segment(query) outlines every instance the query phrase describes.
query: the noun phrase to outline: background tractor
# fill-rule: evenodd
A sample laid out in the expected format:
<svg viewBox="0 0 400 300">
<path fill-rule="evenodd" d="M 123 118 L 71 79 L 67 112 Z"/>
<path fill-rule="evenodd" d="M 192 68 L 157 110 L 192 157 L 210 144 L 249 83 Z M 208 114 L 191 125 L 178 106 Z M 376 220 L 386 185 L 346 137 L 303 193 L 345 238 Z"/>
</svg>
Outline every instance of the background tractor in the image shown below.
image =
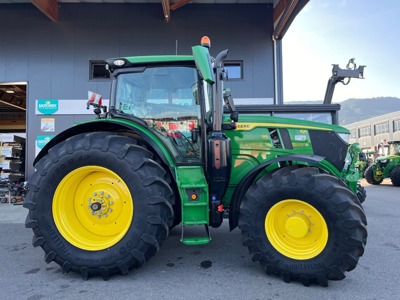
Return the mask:
<svg viewBox="0 0 400 300">
<path fill-rule="evenodd" d="M 375 185 L 379 185 L 385 178 L 390 178 L 393 185 L 396 186 L 400 186 L 400 141 L 389 141 L 388 144 L 389 146 L 388 155 L 378 157 L 373 164 L 368 167 L 365 172 L 365 177 L 368 183 Z"/>
<path fill-rule="evenodd" d="M 121 57 L 106 60 L 112 79 L 109 109 L 103 106 L 99 97 L 92 97 L 88 104 L 94 108 L 97 118 L 71 127 L 53 138 L 38 155 L 34 163 L 36 171 L 28 181 L 29 192 L 23 204 L 29 211 L 25 226 L 34 230 L 33 245 L 44 249 L 46 263 L 53 261 L 60 265 L 63 273 L 78 272 L 85 279 L 98 275 L 106 280 L 113 274 L 128 274 L 130 270 L 141 266 L 157 253 L 173 227 L 180 225 L 182 243 L 188 245 L 207 244 L 211 239 L 209 227 L 219 228 L 226 215 L 231 231 L 238 227 L 254 261 L 259 261 L 267 273 L 278 275 L 286 282 L 297 280 L 306 285 L 314 283 L 327 286 L 329 280 L 339 280 L 345 277 L 344 273 L 354 269 L 363 253 L 367 237 L 365 213 L 356 195 L 359 177 L 356 169 L 359 147 L 348 145 L 349 131 L 338 125 L 273 116 L 273 109 L 263 106 L 235 105 L 229 90 L 222 87 L 228 76 L 222 66 L 229 50 L 222 51 L 213 59 L 207 46 L 192 46 L 192 55 Z M 311 106 L 314 112 L 329 110 L 330 105 Z M 192 229 L 197 226 L 204 228 L 204 235 L 194 235 Z"/>
<path fill-rule="evenodd" d="M 362 177 L 365 177 L 365 172 L 368 167 L 374 162 L 375 152 L 374 150 L 362 150 L 364 151 L 360 152 L 359 157 L 358 168 Z"/>
</svg>

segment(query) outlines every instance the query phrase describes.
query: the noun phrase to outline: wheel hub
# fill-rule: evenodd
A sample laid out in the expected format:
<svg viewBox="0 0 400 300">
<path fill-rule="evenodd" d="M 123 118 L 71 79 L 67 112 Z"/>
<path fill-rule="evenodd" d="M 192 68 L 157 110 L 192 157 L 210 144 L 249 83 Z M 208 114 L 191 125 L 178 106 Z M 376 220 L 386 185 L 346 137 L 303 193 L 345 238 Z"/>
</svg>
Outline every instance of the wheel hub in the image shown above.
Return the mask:
<svg viewBox="0 0 400 300">
<path fill-rule="evenodd" d="M 85 166 L 76 169 L 67 174 L 60 182 L 53 197 L 53 202 L 52 211 L 57 228 L 63 237 L 73 245 L 81 249 L 92 251 L 97 251 L 106 249 L 118 243 L 125 235 L 131 225 L 134 210 L 133 199 L 128 187 L 124 182 L 117 174 L 110 170 L 99 166 Z"/>
<path fill-rule="evenodd" d="M 94 202 L 96 203 L 92 203 L 91 206 L 90 206 L 93 212 L 97 211 L 101 209 L 101 204 L 98 202 Z"/>
<path fill-rule="evenodd" d="M 301 214 L 294 214 L 287 219 L 285 223 L 285 229 L 288 235 L 294 238 L 301 238 L 305 237 L 308 232 L 310 231 L 311 223 L 310 221 L 305 215 Z"/>
<path fill-rule="evenodd" d="M 103 191 L 93 192 L 93 197 L 89 197 L 88 200 L 88 209 L 91 210 L 91 215 L 96 217 L 99 218 L 104 217 L 108 217 L 111 212 L 112 214 L 113 210 L 111 207 L 114 203 L 110 194 L 105 194 Z"/>
<path fill-rule="evenodd" d="M 265 233 L 272 246 L 279 252 L 284 255 L 293 259 L 300 260 L 310 259 L 320 254 L 324 249 L 328 240 L 328 228 L 325 220 L 317 208 L 304 201 L 296 199 L 286 199 L 278 202 L 270 208 L 265 218 Z"/>
</svg>

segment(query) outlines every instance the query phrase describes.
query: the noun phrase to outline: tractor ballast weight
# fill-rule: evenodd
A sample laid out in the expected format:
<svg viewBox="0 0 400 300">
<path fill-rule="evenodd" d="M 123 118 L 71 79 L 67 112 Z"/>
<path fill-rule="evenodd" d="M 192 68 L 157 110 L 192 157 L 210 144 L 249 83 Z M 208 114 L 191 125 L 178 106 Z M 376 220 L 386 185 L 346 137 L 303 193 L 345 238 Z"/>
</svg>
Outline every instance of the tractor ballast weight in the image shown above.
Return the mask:
<svg viewBox="0 0 400 300">
<path fill-rule="evenodd" d="M 254 261 L 260 261 L 267 273 L 281 276 L 285 281 L 296 280 L 306 285 L 314 283 L 327 286 L 329 280 L 343 279 L 345 272 L 354 269 L 363 253 L 367 237 L 365 214 L 360 202 L 365 199 L 365 192 L 358 183 L 357 163 L 359 147 L 348 143 L 350 131 L 336 124 L 338 104 L 303 106 L 290 105 L 264 106 L 235 105 L 230 90 L 224 89 L 223 83 L 227 78 L 223 65 L 227 49 L 212 59 L 207 46 L 192 47 L 192 55 L 121 57 L 105 60 L 112 79 L 109 110 L 94 96 L 88 105 L 93 107 L 98 118 L 77 124 L 54 137 L 42 150 L 34 161 L 36 171 L 28 181 L 29 191 L 23 205 L 29 210 L 25 225 L 34 231 L 33 245 L 43 247 L 46 263 L 53 261 L 60 265 L 63 273 L 78 272 L 85 279 L 98 275 L 106 279 L 115 274 L 128 274 L 130 269 L 141 266 L 156 254 L 172 229 L 180 225 L 181 242 L 187 245 L 201 245 L 211 241 L 209 226 L 219 227 L 227 216 L 231 231 L 238 227 L 242 231 L 243 244 L 248 247 Z M 275 116 L 280 113 L 302 113 L 321 116 L 325 123 Z M 191 229 L 194 225 L 206 229 L 203 235 L 194 235 Z"/>
</svg>

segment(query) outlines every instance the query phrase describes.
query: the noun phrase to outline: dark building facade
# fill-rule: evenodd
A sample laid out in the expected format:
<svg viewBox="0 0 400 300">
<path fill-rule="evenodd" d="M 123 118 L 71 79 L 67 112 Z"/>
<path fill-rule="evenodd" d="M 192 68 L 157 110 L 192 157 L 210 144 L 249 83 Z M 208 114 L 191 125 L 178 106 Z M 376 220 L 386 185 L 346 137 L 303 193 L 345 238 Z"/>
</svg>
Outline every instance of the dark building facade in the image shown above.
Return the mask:
<svg viewBox="0 0 400 300">
<path fill-rule="evenodd" d="M 228 61 L 240 69 L 225 86 L 231 87 L 234 98 L 239 102 L 272 104 L 274 100 L 274 66 L 273 17 L 274 7 L 273 3 L 251 4 L 189 4 L 175 11 L 170 22 L 165 21 L 160 10 L 160 4 L 75 4 L 59 3 L 59 19 L 53 23 L 31 4 L 2 4 L 0 11 L 0 28 L 2 28 L 2 40 L 0 50 L 0 83 L 14 82 L 26 84 L 26 169 L 27 178 L 33 171 L 33 160 L 45 142 L 74 123 L 95 117 L 85 106 L 89 90 L 100 94 L 107 100 L 110 92 L 110 80 L 105 78 L 93 78 L 93 64 L 109 57 L 166 54 L 191 54 L 191 47 L 199 43 L 202 36 L 209 36 L 212 44 L 211 53 L 215 54 L 224 49 L 229 49 Z"/>
</svg>

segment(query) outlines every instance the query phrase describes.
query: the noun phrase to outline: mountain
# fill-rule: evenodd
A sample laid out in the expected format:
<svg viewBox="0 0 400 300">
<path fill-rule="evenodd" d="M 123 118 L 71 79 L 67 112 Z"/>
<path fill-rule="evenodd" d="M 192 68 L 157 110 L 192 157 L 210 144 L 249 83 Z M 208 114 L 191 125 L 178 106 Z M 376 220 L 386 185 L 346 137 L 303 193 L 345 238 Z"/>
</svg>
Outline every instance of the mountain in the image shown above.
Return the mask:
<svg viewBox="0 0 400 300">
<path fill-rule="evenodd" d="M 340 125 L 344 125 L 374 117 L 397 111 L 400 111 L 400 98 L 392 97 L 378 97 L 374 98 L 357 99 L 352 98 L 339 103 L 341 106 L 339 113 L 339 119 Z M 284 102 L 287 104 L 320 104 L 324 101 L 314 101 Z"/>
<path fill-rule="evenodd" d="M 340 103 L 341 104 L 341 108 L 339 112 L 339 120 L 341 125 L 343 125 L 355 122 L 364 120 L 370 118 L 375 117 L 400 110 L 400 99 L 393 97 L 377 97 L 379 98 L 357 99 L 349 99 Z"/>
</svg>

